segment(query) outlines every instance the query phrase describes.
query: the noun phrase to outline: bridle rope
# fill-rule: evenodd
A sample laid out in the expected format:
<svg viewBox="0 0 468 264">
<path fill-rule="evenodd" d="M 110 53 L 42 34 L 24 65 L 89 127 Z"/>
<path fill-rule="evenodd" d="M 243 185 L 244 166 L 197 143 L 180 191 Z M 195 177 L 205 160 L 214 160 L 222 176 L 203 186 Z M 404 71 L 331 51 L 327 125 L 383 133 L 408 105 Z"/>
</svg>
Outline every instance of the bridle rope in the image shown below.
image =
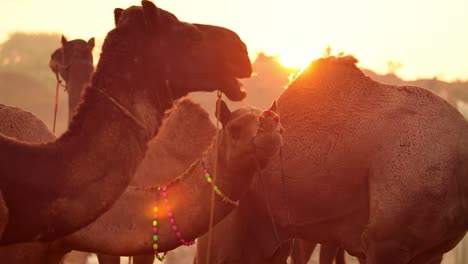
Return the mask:
<svg viewBox="0 0 468 264">
<path fill-rule="evenodd" d="M 210 216 L 209 221 L 208 237 L 207 256 L 207 263 L 210 263 L 211 252 L 211 248 L 213 233 L 212 228 L 213 230 L 214 215 L 214 211 L 215 193 L 213 192 L 212 191 L 211 200 Z M 220 147 L 219 149 L 220 143 L 220 137 L 218 136 L 216 140 L 217 148 L 215 160 L 215 176 L 214 174 L 213 179 L 214 181 L 219 172 L 218 159 L 220 152 Z M 218 114 L 220 111 L 220 105 L 222 98 L 222 94 L 220 90 L 218 90 L 217 93 L 216 110 L 215 110 Z M 219 134 L 219 122 L 220 122 L 217 118 L 216 126 L 216 130 Z"/>
</svg>

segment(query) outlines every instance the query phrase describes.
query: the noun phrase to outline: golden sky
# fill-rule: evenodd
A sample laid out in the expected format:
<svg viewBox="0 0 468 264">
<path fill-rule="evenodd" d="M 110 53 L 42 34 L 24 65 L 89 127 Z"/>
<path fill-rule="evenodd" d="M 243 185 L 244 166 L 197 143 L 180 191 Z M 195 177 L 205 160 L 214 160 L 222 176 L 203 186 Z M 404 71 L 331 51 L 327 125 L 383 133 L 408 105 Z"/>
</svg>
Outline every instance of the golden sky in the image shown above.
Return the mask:
<svg viewBox="0 0 468 264">
<path fill-rule="evenodd" d="M 335 53 L 342 51 L 355 55 L 360 61 L 359 65 L 383 73 L 387 72 L 388 60 L 403 64 L 398 74 L 407 79 L 436 76 L 444 80 L 468 79 L 468 0 L 269 0 L 161 0 L 155 2 L 158 6 L 171 12 L 184 21 L 219 25 L 227 27 L 237 32 L 246 43 L 253 58 L 260 51 L 279 56 L 280 60 L 291 66 L 304 65 L 321 55 L 329 43 Z M 0 42 L 4 41 L 12 31 L 32 31 L 64 33 L 69 39 L 97 37 L 97 44 L 101 44 L 104 36 L 113 27 L 113 8 L 118 7 L 126 8 L 131 5 L 139 5 L 140 1 L 125 0 L 0 0 Z"/>
</svg>

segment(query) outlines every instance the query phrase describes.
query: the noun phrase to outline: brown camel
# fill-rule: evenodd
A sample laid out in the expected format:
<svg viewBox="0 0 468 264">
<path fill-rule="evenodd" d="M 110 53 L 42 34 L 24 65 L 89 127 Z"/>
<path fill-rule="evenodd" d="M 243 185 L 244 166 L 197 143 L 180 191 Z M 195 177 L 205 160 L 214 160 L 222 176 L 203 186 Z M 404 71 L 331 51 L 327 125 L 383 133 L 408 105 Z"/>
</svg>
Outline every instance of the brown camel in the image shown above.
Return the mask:
<svg viewBox="0 0 468 264">
<path fill-rule="evenodd" d="M 422 88 L 385 85 L 371 80 L 356 67 L 356 60 L 351 57 L 337 58 L 331 57 L 317 60 L 298 77 L 280 97 L 278 107 L 284 128 L 284 147 L 281 160 L 271 163 L 265 170 L 262 184 L 255 184 L 241 201 L 241 206 L 216 226 L 210 263 L 221 263 L 228 260 L 232 263 L 284 263 L 288 251 L 278 258 L 278 250 L 282 243 L 292 238 L 298 238 L 317 243 L 337 243 L 350 254 L 363 258 L 367 264 L 439 263 L 443 254 L 455 246 L 465 234 L 468 228 L 468 123 L 456 109 L 434 94 Z M 200 263 L 206 263 L 207 237 L 199 238 L 197 257 Z"/>
<path fill-rule="evenodd" d="M 68 122 L 70 123 L 77 107 L 81 99 L 81 94 L 85 85 L 91 80 L 91 76 L 94 70 L 93 61 L 93 56 L 92 52 L 95 44 L 94 38 L 89 39 L 87 42 L 81 39 L 77 39 L 69 41 L 62 35 L 62 46 L 54 51 L 49 62 L 49 66 L 53 72 L 59 75 L 66 83 L 65 89 L 68 94 L 68 103 L 69 107 L 68 112 Z"/>
<path fill-rule="evenodd" d="M 2 134 L 6 136 L 13 137 L 19 140 L 33 143 L 50 142 L 55 140 L 55 136 L 48 130 L 46 125 L 32 114 L 19 108 L 12 106 L 8 106 L 0 104 L 0 121 L 0 135 Z M 4 230 L 8 222 L 8 208 L 6 204 L 1 191 L 0 192 L 0 240 Z"/>
<path fill-rule="evenodd" d="M 179 175 L 195 161 L 209 145 L 215 133 L 215 128 L 206 112 L 198 105 L 189 100 L 182 100 L 176 104 L 175 109 L 168 113 L 158 134 L 149 143 L 145 157 L 137 169 L 136 174 L 130 185 L 139 187 L 159 185 L 172 180 L 175 175 Z M 62 47 L 53 52 L 49 64 L 52 71 L 60 75 L 66 82 L 67 91 L 69 96 L 69 114 L 70 120 L 75 108 L 81 100 L 80 96 L 85 83 L 90 79 L 92 72 L 89 67 L 92 63 L 92 50 L 94 46 L 94 37 L 88 41 L 78 40 L 68 41 L 62 36 Z M 114 262 L 119 263 L 119 256 L 105 256 L 99 254 L 98 259 L 114 259 Z M 138 258 L 133 261 L 137 264 L 141 262 Z M 71 255 L 78 255 L 74 251 Z M 173 144 L 179 142 L 184 144 Z M 75 81 L 70 83 L 70 79 Z"/>
<path fill-rule="evenodd" d="M 220 88 L 231 100 L 240 100 L 245 97 L 236 78 L 250 77 L 251 67 L 246 48 L 237 35 L 231 31 L 220 27 L 184 23 L 168 12 L 157 8 L 150 1 L 142 1 L 142 7 L 131 7 L 125 10 L 116 9 L 117 26 L 106 37 L 97 70 L 84 95 L 84 99 L 67 132 L 56 141 L 46 144 L 27 144 L 4 136 L 0 136 L 0 186 L 8 211 L 9 219 L 2 238 L 2 244 L 36 240 L 49 241 L 62 237 L 90 223 L 109 208 L 122 193 L 132 179 L 137 166 L 143 158 L 148 140 L 156 133 L 165 110 L 171 107 L 172 101 L 192 91 L 212 91 Z"/>
<path fill-rule="evenodd" d="M 207 232 L 211 205 L 212 187 L 207 183 L 200 164 L 204 162 L 212 175 L 216 175 L 215 180 L 220 190 L 233 200 L 238 200 L 245 191 L 257 172 L 266 166 L 271 159 L 278 153 L 282 143 L 280 128 L 273 118 L 257 121 L 257 117 L 261 111 L 251 107 L 245 107 L 231 113 L 223 101 L 220 110 L 217 115 L 223 125 L 210 147 L 203 153 L 202 157 L 191 165 L 189 169 L 178 178 L 168 185 L 169 199 L 177 222 L 178 230 L 182 230 L 184 238 L 189 241 Z M 11 254 L 1 259 L 11 263 L 27 263 L 55 264 L 71 248 L 85 251 L 100 252 L 112 255 L 140 255 L 152 252 L 151 222 L 152 209 L 161 192 L 156 188 L 146 188 L 129 186 L 120 199 L 105 213 L 94 222 L 83 229 L 59 241 L 47 245 L 43 243 L 27 243 L 28 250 L 35 253 L 33 257 L 20 250 L 14 245 L 9 247 L 19 251 L 19 256 Z M 160 251 L 170 250 L 180 245 L 179 239 L 175 236 L 165 210 L 165 206 L 159 205 L 161 215 L 160 219 L 159 230 Z M 214 224 L 218 222 L 232 210 L 235 206 L 225 202 L 222 198 L 216 197 L 214 204 Z M 160 197 L 158 204 L 164 202 Z"/>
</svg>

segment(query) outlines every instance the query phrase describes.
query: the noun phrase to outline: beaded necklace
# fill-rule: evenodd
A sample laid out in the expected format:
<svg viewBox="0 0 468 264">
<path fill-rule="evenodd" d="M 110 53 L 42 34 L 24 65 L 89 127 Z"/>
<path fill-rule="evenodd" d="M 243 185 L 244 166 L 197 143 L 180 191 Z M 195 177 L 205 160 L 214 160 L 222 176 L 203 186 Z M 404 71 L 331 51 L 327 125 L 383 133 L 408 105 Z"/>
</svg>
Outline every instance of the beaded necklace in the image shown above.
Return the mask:
<svg viewBox="0 0 468 264">
<path fill-rule="evenodd" d="M 187 242 L 183 237 L 181 232 L 178 228 L 170 204 L 169 204 L 167 188 L 166 186 L 158 189 L 161 193 L 163 198 L 166 205 L 167 213 L 170 220 L 171 228 L 182 245 L 189 246 L 194 244 L 195 240 Z M 234 201 L 224 194 L 215 183 L 208 170 L 203 159 L 201 162 L 202 172 L 207 182 L 211 187 L 214 192 L 225 202 L 235 206 L 239 206 L 239 201 Z M 163 252 L 161 256 L 158 247 L 158 239 L 159 241 L 158 232 L 158 215 L 159 209 L 156 205 L 153 209 L 153 220 L 152 224 L 153 238 L 153 252 L 157 259 L 162 262 L 166 258 L 167 252 Z M 257 117 L 257 121 L 260 122 L 264 120 L 268 116 L 272 116 L 277 125 L 280 123 L 280 117 L 276 112 L 269 110 L 265 110 Z M 158 200 L 159 196 L 155 198 Z"/>
</svg>

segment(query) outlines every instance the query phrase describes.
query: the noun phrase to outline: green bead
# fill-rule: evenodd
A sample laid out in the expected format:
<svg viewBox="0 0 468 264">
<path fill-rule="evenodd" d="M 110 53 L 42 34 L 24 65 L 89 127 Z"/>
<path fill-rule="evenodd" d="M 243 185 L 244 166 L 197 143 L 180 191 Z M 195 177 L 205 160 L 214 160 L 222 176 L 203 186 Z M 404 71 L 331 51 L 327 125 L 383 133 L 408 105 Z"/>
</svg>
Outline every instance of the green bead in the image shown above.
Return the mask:
<svg viewBox="0 0 468 264">
<path fill-rule="evenodd" d="M 216 193 L 217 192 L 219 191 L 219 188 L 216 186 L 214 186 L 213 189 Z"/>
<path fill-rule="evenodd" d="M 205 175 L 206 178 L 209 178 L 210 176 L 209 172 L 208 174 L 207 172 Z"/>
<path fill-rule="evenodd" d="M 156 227 L 158 224 L 157 220 L 154 220 L 153 222 L 153 226 Z"/>
<path fill-rule="evenodd" d="M 211 183 L 212 182 L 212 178 L 210 177 L 208 177 L 207 180 L 208 183 Z"/>
<path fill-rule="evenodd" d="M 155 242 L 158 241 L 158 235 L 153 235 L 153 239 Z"/>
<path fill-rule="evenodd" d="M 153 245 L 153 250 L 157 250 L 158 249 L 158 245 L 159 244 L 155 243 Z"/>
</svg>

